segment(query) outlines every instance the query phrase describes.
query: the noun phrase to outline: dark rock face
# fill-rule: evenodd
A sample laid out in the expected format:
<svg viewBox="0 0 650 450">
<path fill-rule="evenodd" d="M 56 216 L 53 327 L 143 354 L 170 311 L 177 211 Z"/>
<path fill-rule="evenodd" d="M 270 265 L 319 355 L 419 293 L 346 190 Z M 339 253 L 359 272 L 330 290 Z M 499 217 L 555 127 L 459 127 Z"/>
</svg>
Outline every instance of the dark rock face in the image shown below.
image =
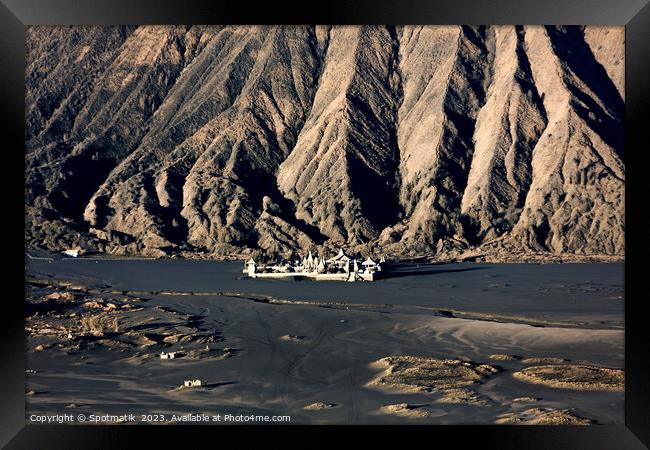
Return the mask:
<svg viewBox="0 0 650 450">
<path fill-rule="evenodd" d="M 59 27 L 40 26 L 28 28 L 26 87 L 26 237 L 28 245 L 58 250 L 75 246 L 117 254 L 237 255 L 252 249 L 278 254 L 313 247 L 342 245 L 403 255 L 455 251 L 478 247 L 488 252 L 509 251 L 615 255 L 624 253 L 624 166 L 623 161 L 624 29 L 589 27 L 326 26 L 306 27 L 225 26 Z"/>
</svg>

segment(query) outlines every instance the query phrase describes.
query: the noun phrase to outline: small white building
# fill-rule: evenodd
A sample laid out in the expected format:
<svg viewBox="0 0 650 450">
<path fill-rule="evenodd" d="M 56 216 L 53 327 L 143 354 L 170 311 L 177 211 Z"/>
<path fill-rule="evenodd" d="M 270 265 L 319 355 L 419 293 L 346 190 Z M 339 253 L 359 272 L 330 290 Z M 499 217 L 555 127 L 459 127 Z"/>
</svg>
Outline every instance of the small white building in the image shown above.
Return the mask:
<svg viewBox="0 0 650 450">
<path fill-rule="evenodd" d="M 310 250 L 307 257 L 303 259 L 303 266 L 306 271 L 314 271 L 316 268 L 316 260 L 313 256 L 311 251 Z"/>
<path fill-rule="evenodd" d="M 174 351 L 176 352 L 161 352 L 160 357 L 160 359 L 174 359 L 183 355 L 182 352 Z"/>
<path fill-rule="evenodd" d="M 191 380 L 184 380 L 184 382 L 183 386 L 186 387 L 199 387 L 203 385 L 203 382 L 199 379 L 193 379 Z"/>
<path fill-rule="evenodd" d="M 245 270 L 248 275 L 252 277 L 255 275 L 257 267 L 255 260 L 251 257 L 245 264 Z"/>
<path fill-rule="evenodd" d="M 316 267 L 317 272 L 320 273 L 325 273 L 327 268 L 326 262 L 323 256 L 322 258 L 318 259 L 318 263 Z"/>
<path fill-rule="evenodd" d="M 351 262 L 351 258 L 345 254 L 341 247 L 337 255 L 327 261 L 328 264 L 340 268 L 344 268 L 348 267 L 349 272 L 349 263 Z"/>
<path fill-rule="evenodd" d="M 369 273 L 381 270 L 381 266 L 369 257 L 362 263 L 362 265 L 367 273 Z"/>
</svg>

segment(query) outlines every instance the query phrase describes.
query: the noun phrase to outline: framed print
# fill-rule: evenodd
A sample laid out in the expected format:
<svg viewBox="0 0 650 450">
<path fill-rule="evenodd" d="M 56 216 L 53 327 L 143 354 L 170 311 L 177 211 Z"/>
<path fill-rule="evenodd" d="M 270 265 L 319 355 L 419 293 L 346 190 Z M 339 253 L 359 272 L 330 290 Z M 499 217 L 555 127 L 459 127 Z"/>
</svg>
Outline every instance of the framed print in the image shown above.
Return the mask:
<svg viewBox="0 0 650 450">
<path fill-rule="evenodd" d="M 641 448 L 648 445 L 648 350 L 641 289 L 630 262 L 642 265 L 639 233 L 643 122 L 648 102 L 648 7 L 645 1 L 524 4 L 512 1 L 337 2 L 308 10 L 298 4 L 254 6 L 230 2 L 17 2 L 3 0 L 3 112 L 12 167 L 23 147 L 22 168 L 6 170 L 7 197 L 13 199 L 8 240 L 26 263 L 14 278 L 4 332 L 3 442 L 9 448 L 125 448 L 136 433 L 181 443 L 186 433 L 254 435 L 281 431 L 317 434 L 337 429 L 458 436 L 497 448 Z"/>
</svg>

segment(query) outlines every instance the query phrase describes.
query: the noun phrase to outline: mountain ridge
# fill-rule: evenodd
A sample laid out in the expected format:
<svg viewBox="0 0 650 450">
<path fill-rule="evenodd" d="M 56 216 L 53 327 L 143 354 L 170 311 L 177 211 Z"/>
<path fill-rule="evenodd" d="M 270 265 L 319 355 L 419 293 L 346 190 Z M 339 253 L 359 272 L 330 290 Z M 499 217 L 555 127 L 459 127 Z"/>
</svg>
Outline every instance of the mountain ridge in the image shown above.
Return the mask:
<svg viewBox="0 0 650 450">
<path fill-rule="evenodd" d="M 26 86 L 26 245 L 58 251 L 73 247 L 119 255 L 219 257 L 257 253 L 277 254 L 342 246 L 367 253 L 446 256 L 487 255 L 500 260 L 527 254 L 621 257 L 624 253 L 624 156 L 623 147 L 624 85 L 624 31 L 622 27 L 461 26 L 223 26 L 57 27 L 28 27 Z"/>
</svg>

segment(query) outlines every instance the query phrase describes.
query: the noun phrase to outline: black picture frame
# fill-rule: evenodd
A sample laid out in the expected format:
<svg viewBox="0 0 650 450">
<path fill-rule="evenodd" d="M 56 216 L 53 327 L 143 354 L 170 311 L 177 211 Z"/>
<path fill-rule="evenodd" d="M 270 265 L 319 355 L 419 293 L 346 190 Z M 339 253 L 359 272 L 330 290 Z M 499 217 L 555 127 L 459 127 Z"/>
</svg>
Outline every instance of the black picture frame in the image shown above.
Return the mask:
<svg viewBox="0 0 650 450">
<path fill-rule="evenodd" d="M 6 130 L 2 141 L 7 167 L 3 174 L 5 200 L 11 207 L 6 214 L 7 260 L 14 264 L 10 287 L 3 299 L 2 347 L 0 365 L 2 369 L 0 443 L 8 448 L 128 448 L 143 436 L 152 440 L 145 447 L 154 447 L 154 441 L 176 443 L 189 442 L 200 442 L 194 434 L 236 434 L 241 443 L 261 433 L 281 431 L 300 432 L 293 440 L 310 439 L 331 440 L 333 445 L 339 445 L 329 433 L 333 427 L 266 427 L 250 426 L 223 427 L 99 426 L 25 425 L 25 341 L 23 303 L 24 266 L 16 265 L 15 260 L 24 260 L 24 222 L 17 218 L 24 217 L 24 173 L 17 168 L 25 162 L 18 149 L 24 148 L 25 28 L 30 25 L 139 24 L 438 24 L 567 24 L 626 25 L 626 189 L 625 362 L 626 378 L 625 401 L 625 426 L 462 426 L 372 427 L 364 427 L 365 431 L 382 437 L 390 435 L 400 440 L 415 433 L 433 444 L 445 436 L 484 448 L 551 449 L 569 448 L 602 449 L 632 449 L 650 446 L 650 388 L 648 328 L 645 324 L 643 281 L 630 270 L 637 264 L 642 264 L 643 249 L 637 239 L 641 232 L 643 186 L 645 122 L 650 102 L 649 74 L 650 70 L 650 0 L 546 0 L 542 1 L 502 0 L 431 0 L 391 1 L 387 0 L 327 1 L 317 8 L 296 2 L 268 2 L 259 5 L 241 1 L 167 0 L 0 0 L 0 62 L 0 109 Z"/>
</svg>

